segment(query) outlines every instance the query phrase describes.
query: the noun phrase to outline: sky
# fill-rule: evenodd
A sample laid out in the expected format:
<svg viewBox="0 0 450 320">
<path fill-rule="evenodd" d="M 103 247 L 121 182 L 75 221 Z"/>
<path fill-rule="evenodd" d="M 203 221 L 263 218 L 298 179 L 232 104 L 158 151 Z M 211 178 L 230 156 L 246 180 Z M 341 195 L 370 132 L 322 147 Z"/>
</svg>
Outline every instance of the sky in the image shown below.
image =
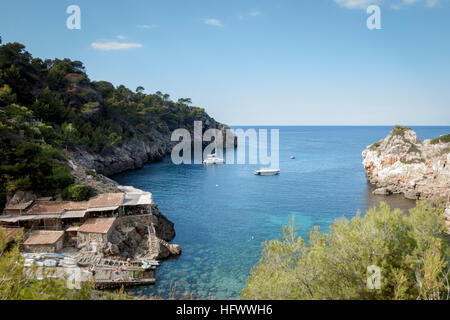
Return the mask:
<svg viewBox="0 0 450 320">
<path fill-rule="evenodd" d="M 142 85 L 147 93 L 159 91 L 170 94 L 172 99 L 190 97 L 195 105 L 203 108 L 218 121 L 233 125 L 450 125 L 450 0 L 190 0 L 129 0 L 125 1 L 49 0 L 35 1 L 3 0 L 0 9 L 0 34 L 4 42 L 21 42 L 35 58 L 68 58 L 83 61 L 91 80 L 105 80 L 117 85 L 123 84 L 133 90 Z M 366 10 L 372 3 L 380 7 L 381 29 L 369 30 L 365 22 L 371 15 Z M 81 29 L 67 29 L 66 22 L 70 15 L 66 11 L 70 5 L 78 5 L 81 12 Z"/>
</svg>

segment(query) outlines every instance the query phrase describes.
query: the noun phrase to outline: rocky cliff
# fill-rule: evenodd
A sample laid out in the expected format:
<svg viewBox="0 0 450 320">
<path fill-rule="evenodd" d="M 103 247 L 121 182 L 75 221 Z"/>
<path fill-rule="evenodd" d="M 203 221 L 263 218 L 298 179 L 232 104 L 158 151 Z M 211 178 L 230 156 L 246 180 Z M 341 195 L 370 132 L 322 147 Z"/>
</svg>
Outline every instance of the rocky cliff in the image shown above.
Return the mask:
<svg viewBox="0 0 450 320">
<path fill-rule="evenodd" d="M 150 127 L 144 135 L 135 134 L 132 139 L 121 145 L 102 152 L 93 152 L 81 146 L 72 147 L 68 152 L 69 157 L 73 163 L 77 163 L 85 168 L 94 170 L 98 173 L 108 176 L 125 171 L 129 170 L 142 168 L 145 163 L 160 161 L 171 152 L 173 147 L 177 142 L 171 142 L 171 132 L 162 133 Z M 228 145 L 236 146 L 237 142 L 236 136 L 232 134 L 226 135 L 227 126 L 217 122 L 206 114 L 202 118 L 197 120 L 202 122 L 203 126 L 203 131 L 210 129 L 218 129 L 222 131 L 224 148 Z M 185 124 L 184 128 L 188 130 L 193 137 L 193 123 L 191 124 Z M 130 130 L 135 130 L 131 127 Z"/>
<path fill-rule="evenodd" d="M 373 193 L 388 195 L 394 193 L 400 193 L 410 199 L 443 199 L 447 204 L 446 217 L 450 226 L 450 135 L 445 135 L 432 140 L 420 141 L 414 131 L 409 128 L 397 126 L 391 131 L 387 137 L 367 147 L 362 153 L 363 163 L 369 182 L 379 187 Z"/>
<path fill-rule="evenodd" d="M 152 208 L 152 215 L 138 216 L 129 216 L 117 218 L 116 223 L 107 243 L 101 249 L 99 253 L 106 257 L 117 257 L 123 259 L 129 258 L 133 260 L 147 259 L 154 260 L 158 260 L 181 254 L 181 248 L 175 244 L 170 244 L 166 241 L 172 240 L 175 236 L 174 224 L 159 212 L 158 208 L 155 204 Z"/>
</svg>

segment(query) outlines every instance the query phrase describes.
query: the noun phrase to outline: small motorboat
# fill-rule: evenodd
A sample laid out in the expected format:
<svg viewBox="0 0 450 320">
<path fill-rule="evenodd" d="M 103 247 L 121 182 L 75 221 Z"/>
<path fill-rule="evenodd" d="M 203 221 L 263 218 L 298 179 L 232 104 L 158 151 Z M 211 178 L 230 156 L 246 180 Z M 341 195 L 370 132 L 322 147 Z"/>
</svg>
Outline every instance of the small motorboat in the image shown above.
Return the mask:
<svg viewBox="0 0 450 320">
<path fill-rule="evenodd" d="M 290 159 L 296 159 L 296 156 L 292 155 L 291 157 L 290 155 Z"/>
<path fill-rule="evenodd" d="M 225 163 L 224 159 L 221 158 L 216 156 L 215 154 L 209 154 L 205 160 L 202 162 L 206 165 L 220 164 L 224 164 Z"/>
<path fill-rule="evenodd" d="M 264 169 L 256 170 L 255 169 L 254 174 L 257 175 L 265 176 L 276 175 L 280 173 L 280 171 L 279 169 L 263 168 Z"/>
<path fill-rule="evenodd" d="M 142 262 L 141 268 L 146 269 L 144 270 L 150 269 L 150 268 L 159 266 L 159 262 L 155 260 L 142 260 L 141 264 Z"/>
</svg>

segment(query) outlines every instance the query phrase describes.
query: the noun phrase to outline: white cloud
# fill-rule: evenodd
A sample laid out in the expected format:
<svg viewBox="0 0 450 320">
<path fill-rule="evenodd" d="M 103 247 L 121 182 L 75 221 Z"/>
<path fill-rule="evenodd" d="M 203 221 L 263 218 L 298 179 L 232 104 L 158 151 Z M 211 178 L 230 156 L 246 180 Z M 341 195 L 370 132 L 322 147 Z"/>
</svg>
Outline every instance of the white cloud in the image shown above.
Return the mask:
<svg viewBox="0 0 450 320">
<path fill-rule="evenodd" d="M 252 10 L 248 15 L 251 17 L 256 17 L 261 15 L 261 12 L 258 10 Z"/>
<path fill-rule="evenodd" d="M 376 5 L 380 5 L 388 1 L 386 0 L 335 0 L 333 1 L 343 7 L 351 9 L 365 9 L 369 6 L 374 4 Z M 393 2 L 395 3 L 390 4 L 390 8 L 397 10 L 409 5 L 412 5 L 418 3 L 423 3 L 427 7 L 438 7 L 440 3 L 440 0 L 398 0 Z"/>
<path fill-rule="evenodd" d="M 223 27 L 223 25 L 220 20 L 212 18 L 206 18 L 208 19 L 203 19 L 203 21 L 205 24 L 219 27 Z"/>
<path fill-rule="evenodd" d="M 137 25 L 136 27 L 140 29 L 152 29 L 156 27 L 157 26 L 153 25 L 144 24 L 142 25 Z"/>
<path fill-rule="evenodd" d="M 121 40 L 125 40 L 127 38 L 125 36 L 121 35 L 117 35 L 117 38 Z"/>
<path fill-rule="evenodd" d="M 334 0 L 336 3 L 343 7 L 345 7 L 351 9 L 365 9 L 369 6 L 375 4 L 380 4 L 384 1 L 380 0 Z"/>
<path fill-rule="evenodd" d="M 244 14 L 240 13 L 237 16 L 239 20 L 243 20 L 249 17 L 251 18 L 258 17 L 262 15 L 261 11 L 255 9 L 249 12 Z"/>
<path fill-rule="evenodd" d="M 126 50 L 134 48 L 138 48 L 142 47 L 142 44 L 136 43 L 122 43 L 111 41 L 106 41 L 102 42 L 94 42 L 90 44 L 92 48 L 104 51 L 121 50 Z"/>
<path fill-rule="evenodd" d="M 436 7 L 440 5 L 440 0 L 427 0 L 426 2 L 426 6 L 429 7 Z"/>
</svg>

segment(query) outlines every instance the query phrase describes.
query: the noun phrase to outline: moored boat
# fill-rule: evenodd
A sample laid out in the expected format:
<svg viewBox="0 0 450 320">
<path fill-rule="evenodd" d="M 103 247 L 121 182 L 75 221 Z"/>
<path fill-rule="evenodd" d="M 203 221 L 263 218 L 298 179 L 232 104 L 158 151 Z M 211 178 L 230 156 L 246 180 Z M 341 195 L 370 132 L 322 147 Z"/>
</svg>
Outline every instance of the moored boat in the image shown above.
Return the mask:
<svg viewBox="0 0 450 320">
<path fill-rule="evenodd" d="M 205 160 L 202 162 L 207 165 L 219 164 L 223 164 L 225 163 L 224 159 L 221 158 L 216 156 L 215 154 L 209 154 Z"/>
<path fill-rule="evenodd" d="M 268 176 L 272 175 L 276 175 L 280 173 L 280 170 L 278 169 L 266 168 L 262 168 L 264 169 L 255 170 L 254 173 L 255 175 Z"/>
</svg>

